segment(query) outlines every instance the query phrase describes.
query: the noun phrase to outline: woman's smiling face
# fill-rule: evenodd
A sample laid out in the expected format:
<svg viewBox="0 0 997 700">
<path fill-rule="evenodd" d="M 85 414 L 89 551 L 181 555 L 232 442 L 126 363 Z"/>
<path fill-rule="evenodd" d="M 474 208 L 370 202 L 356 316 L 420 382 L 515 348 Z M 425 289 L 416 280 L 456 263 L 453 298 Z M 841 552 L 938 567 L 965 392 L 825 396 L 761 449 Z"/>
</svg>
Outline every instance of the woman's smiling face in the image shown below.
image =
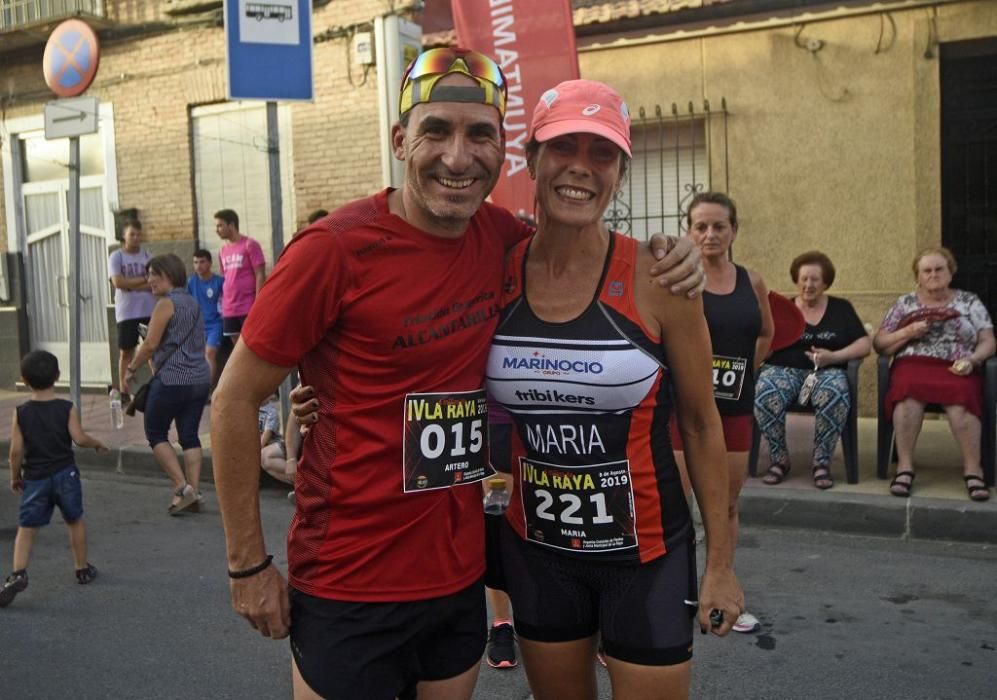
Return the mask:
<svg viewBox="0 0 997 700">
<path fill-rule="evenodd" d="M 536 177 L 536 197 L 541 216 L 550 222 L 571 226 L 582 226 L 600 222 L 621 181 L 622 150 L 611 141 L 603 137 L 587 133 L 572 133 L 556 137 L 542 143 L 535 156 L 529 160 Z"/>
</svg>

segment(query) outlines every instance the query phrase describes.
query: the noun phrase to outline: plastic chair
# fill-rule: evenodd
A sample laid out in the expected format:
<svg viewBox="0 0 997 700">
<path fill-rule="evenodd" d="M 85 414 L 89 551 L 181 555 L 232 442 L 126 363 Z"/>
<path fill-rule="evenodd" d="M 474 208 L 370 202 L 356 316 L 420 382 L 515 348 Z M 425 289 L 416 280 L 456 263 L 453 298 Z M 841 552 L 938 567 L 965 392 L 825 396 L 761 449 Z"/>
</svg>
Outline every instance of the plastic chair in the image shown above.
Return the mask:
<svg viewBox="0 0 997 700">
<path fill-rule="evenodd" d="M 997 357 L 990 357 L 984 365 L 984 394 L 981 439 L 981 457 L 984 480 L 988 486 L 993 486 L 995 477 L 995 455 L 997 443 L 997 376 Z M 889 385 L 891 357 L 879 356 L 877 365 L 878 413 L 877 478 L 887 480 L 890 462 L 896 461 L 895 452 L 895 439 L 892 421 L 886 418 L 884 401 Z M 925 411 L 935 413 L 944 413 L 944 407 L 938 404 L 927 404 Z"/>
<path fill-rule="evenodd" d="M 858 386 L 859 368 L 863 359 L 852 359 L 847 364 L 846 372 L 851 400 L 851 405 L 840 437 L 843 452 L 846 472 L 847 483 L 852 484 L 858 483 L 858 447 L 857 443 L 858 431 Z M 761 437 L 761 433 L 757 421 L 753 421 L 753 429 L 752 444 L 748 464 L 749 474 L 753 477 L 757 475 L 757 466 Z M 787 413 L 798 413 L 815 414 L 814 406 L 802 406 L 794 402 L 787 410 Z"/>
</svg>

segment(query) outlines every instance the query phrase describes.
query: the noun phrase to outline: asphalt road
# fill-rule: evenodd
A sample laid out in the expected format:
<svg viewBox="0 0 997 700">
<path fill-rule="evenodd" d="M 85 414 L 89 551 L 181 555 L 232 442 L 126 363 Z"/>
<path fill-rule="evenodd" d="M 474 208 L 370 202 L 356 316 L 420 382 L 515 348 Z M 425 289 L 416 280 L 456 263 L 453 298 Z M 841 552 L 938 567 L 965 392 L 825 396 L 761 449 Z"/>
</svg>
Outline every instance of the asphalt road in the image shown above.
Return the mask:
<svg viewBox="0 0 997 700">
<path fill-rule="evenodd" d="M 261 639 L 229 609 L 221 527 L 213 492 L 206 491 L 210 506 L 204 514 L 173 518 L 164 514 L 170 492 L 165 481 L 90 473 L 84 481 L 92 560 L 101 575 L 91 586 L 76 585 L 64 529 L 58 519 L 39 535 L 30 570 L 30 587 L 0 614 L 0 698 L 289 698 L 289 654 L 286 643 Z M 723 639 L 696 636 L 692 695 L 697 698 L 839 698 L 968 699 L 994 697 L 997 675 L 997 547 L 828 535 L 818 532 L 753 528 L 742 533 L 737 567 L 748 596 L 749 608 L 764 621 L 761 634 Z M 280 490 L 263 493 L 262 509 L 269 545 L 283 569 L 283 538 L 292 508 Z M 475 698 L 529 698 L 523 670 L 497 671 L 484 666 Z M 0 573 L 9 573 L 16 519 L 16 497 L 5 489 L 0 496 Z M 601 669 L 602 697 L 610 698 L 609 682 Z"/>
</svg>

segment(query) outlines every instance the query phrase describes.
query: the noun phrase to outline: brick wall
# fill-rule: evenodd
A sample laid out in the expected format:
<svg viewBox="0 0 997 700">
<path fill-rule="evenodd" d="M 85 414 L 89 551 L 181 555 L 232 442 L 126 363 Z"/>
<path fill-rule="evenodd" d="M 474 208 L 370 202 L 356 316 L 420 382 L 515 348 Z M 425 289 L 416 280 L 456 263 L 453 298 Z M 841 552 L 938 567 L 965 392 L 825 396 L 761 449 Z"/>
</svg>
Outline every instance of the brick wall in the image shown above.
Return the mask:
<svg viewBox="0 0 997 700">
<path fill-rule="evenodd" d="M 195 235 L 195 220 L 189 108 L 226 100 L 224 34 L 222 27 L 197 24 L 129 38 L 108 38 L 103 41 L 100 71 L 88 94 L 113 105 L 119 207 L 138 207 L 148 241 L 191 240 Z M 333 36 L 314 45 L 315 103 L 296 103 L 291 107 L 296 205 L 295 224 L 301 225 L 312 210 L 321 207 L 328 209 L 381 188 L 376 80 L 376 72 L 372 67 L 364 80 L 363 67 L 355 64 L 348 51 L 351 38 L 336 31 L 372 22 L 374 17 L 406 3 L 383 0 L 333 0 L 313 12 L 313 29 L 317 36 L 329 31 Z M 13 97 L 5 105 L 4 114 L 7 119 L 40 114 L 45 102 L 52 98 L 40 75 L 43 46 L 3 57 L 6 62 L 1 78 L 3 91 Z M 152 6 L 157 3 L 111 2 L 108 14 L 132 23 L 160 20 L 167 16 Z M 7 249 L 6 213 L 0 197 L 0 245 Z"/>
</svg>

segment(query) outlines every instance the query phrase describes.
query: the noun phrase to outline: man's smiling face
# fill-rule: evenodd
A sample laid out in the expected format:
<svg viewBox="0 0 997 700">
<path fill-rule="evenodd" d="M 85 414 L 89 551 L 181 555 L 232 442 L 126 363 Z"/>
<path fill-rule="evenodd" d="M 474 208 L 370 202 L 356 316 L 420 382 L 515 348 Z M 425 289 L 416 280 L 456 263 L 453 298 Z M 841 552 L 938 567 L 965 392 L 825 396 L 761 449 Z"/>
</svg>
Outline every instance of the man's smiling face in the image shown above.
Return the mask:
<svg viewBox="0 0 997 700">
<path fill-rule="evenodd" d="M 396 125 L 392 135 L 395 155 L 406 163 L 406 180 L 403 186 L 403 199 L 406 219 L 415 226 L 428 232 L 449 235 L 462 233 L 477 210 L 496 184 L 504 157 L 504 140 L 499 113 L 494 107 L 485 104 L 457 102 L 427 102 L 418 104 L 409 112 L 407 126 Z M 447 75 L 437 85 L 475 85 L 474 81 L 464 75 Z"/>
</svg>

